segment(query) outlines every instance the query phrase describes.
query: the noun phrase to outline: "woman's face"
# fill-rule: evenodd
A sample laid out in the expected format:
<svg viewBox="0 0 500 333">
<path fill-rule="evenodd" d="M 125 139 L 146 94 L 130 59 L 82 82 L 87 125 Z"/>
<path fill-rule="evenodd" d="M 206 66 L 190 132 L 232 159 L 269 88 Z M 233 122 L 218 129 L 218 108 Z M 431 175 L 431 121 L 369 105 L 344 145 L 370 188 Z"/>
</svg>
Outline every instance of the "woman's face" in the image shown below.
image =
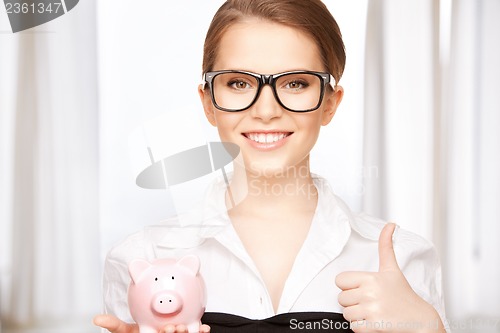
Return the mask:
<svg viewBox="0 0 500 333">
<path fill-rule="evenodd" d="M 319 135 L 320 127 L 329 124 L 342 98 L 343 90 L 338 86 L 334 93 L 327 89 L 321 106 L 315 111 L 300 113 L 285 110 L 278 104 L 269 85 L 264 85 L 257 100 L 249 109 L 238 112 L 229 112 L 218 110 L 213 104 L 208 90 L 199 89 L 207 118 L 211 124 L 217 127 L 221 141 L 234 143 L 240 146 L 246 169 L 256 175 L 269 176 L 283 173 L 290 167 L 307 168 L 299 171 L 308 171 L 308 162 L 309 154 Z M 274 74 L 294 70 L 325 71 L 318 48 L 313 40 L 305 34 L 291 27 L 256 19 L 250 20 L 232 25 L 223 35 L 213 70 L 242 70 L 262 74 Z"/>
</svg>

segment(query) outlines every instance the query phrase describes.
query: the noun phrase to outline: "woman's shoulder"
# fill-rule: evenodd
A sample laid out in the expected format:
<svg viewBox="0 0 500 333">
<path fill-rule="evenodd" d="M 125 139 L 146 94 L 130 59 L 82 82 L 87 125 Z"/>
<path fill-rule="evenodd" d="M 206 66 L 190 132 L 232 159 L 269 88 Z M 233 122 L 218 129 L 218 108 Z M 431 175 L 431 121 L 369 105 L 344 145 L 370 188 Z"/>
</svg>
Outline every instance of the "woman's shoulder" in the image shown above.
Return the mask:
<svg viewBox="0 0 500 333">
<path fill-rule="evenodd" d="M 418 267 L 432 270 L 440 267 L 440 261 L 435 247 L 432 241 L 422 236 L 403 227 L 397 226 L 393 235 L 393 247 L 401 269 L 413 267 L 415 270 Z M 371 241 L 378 246 L 378 239 L 383 228 L 388 222 L 379 218 L 374 217 L 364 213 L 352 214 L 351 229 L 362 237 Z"/>
<path fill-rule="evenodd" d="M 113 246 L 108 252 L 106 257 L 106 261 L 118 262 L 125 263 L 129 262 L 133 258 L 142 258 L 146 257 L 146 250 L 145 233 L 143 229 L 130 234 Z"/>
<path fill-rule="evenodd" d="M 146 225 L 141 229 L 127 236 L 108 251 L 106 258 L 108 262 L 114 262 L 127 263 L 134 259 L 140 258 L 148 260 L 152 260 L 158 256 L 158 251 L 165 255 L 180 255 L 188 250 L 199 249 L 205 239 L 202 233 L 206 228 L 209 232 L 211 230 L 204 225 L 200 224 L 192 224 L 182 225 L 180 216 L 176 215 L 169 218 L 156 225 Z M 214 230 L 217 227 L 213 226 Z M 188 220 L 181 220 L 185 222 Z"/>
<path fill-rule="evenodd" d="M 343 223 L 348 224 L 350 229 L 363 243 L 367 245 L 371 242 L 375 248 L 379 239 L 380 233 L 385 225 L 389 222 L 362 212 L 358 213 L 351 210 L 349 206 L 338 196 L 332 190 L 327 179 L 313 173 L 313 180 L 321 195 L 319 204 L 323 215 L 327 220 L 334 219 L 344 221 Z M 395 251 L 405 257 L 413 257 L 418 253 L 424 254 L 437 259 L 437 256 L 434 245 L 431 241 L 416 233 L 402 227 L 398 226 L 394 232 L 393 239 Z"/>
<path fill-rule="evenodd" d="M 364 237 L 375 240 L 378 240 L 381 231 L 385 225 L 389 222 L 362 212 L 360 213 L 352 214 L 352 218 L 351 225 L 353 229 Z M 416 245 L 422 245 L 433 246 L 429 240 L 422 236 L 405 228 L 401 227 L 398 224 L 394 232 L 393 242 L 402 241 L 406 243 L 410 242 Z"/>
</svg>

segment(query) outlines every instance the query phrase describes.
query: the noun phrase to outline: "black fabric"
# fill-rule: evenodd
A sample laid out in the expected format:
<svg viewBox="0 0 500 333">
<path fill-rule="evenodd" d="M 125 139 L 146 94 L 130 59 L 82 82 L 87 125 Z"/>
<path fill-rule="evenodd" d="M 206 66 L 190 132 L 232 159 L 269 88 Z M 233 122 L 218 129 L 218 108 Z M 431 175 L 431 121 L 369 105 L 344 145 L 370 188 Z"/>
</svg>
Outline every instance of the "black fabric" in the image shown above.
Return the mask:
<svg viewBox="0 0 500 333">
<path fill-rule="evenodd" d="M 342 314 L 326 312 L 296 312 L 280 314 L 272 317 L 260 320 L 255 320 L 235 315 L 224 313 L 206 312 L 202 318 L 202 323 L 211 326 L 211 333 L 226 333 L 230 332 L 239 333 L 269 333 L 292 332 L 305 332 L 309 333 L 318 332 L 353 332 L 349 327 L 349 323 L 344 319 Z"/>
</svg>

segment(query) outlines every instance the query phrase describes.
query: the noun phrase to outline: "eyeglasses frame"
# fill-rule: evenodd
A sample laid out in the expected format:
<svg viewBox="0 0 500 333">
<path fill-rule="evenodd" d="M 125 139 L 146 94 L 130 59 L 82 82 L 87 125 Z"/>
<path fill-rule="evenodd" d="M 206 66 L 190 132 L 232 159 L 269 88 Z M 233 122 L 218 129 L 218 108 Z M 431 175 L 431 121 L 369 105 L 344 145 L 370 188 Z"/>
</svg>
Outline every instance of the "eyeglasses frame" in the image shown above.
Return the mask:
<svg viewBox="0 0 500 333">
<path fill-rule="evenodd" d="M 222 111 L 231 112 L 239 112 L 247 110 L 255 104 L 259 97 L 263 86 L 267 85 L 271 86 L 275 98 L 279 105 L 288 111 L 300 113 L 315 111 L 320 107 L 324 97 L 325 87 L 331 82 L 335 82 L 335 80 L 331 74 L 326 72 L 321 72 L 302 70 L 289 71 L 275 74 L 261 74 L 240 70 L 220 70 L 218 71 L 211 71 L 204 73 L 203 80 L 205 84 L 205 89 L 207 84 L 210 91 L 210 95 L 213 103 L 216 108 Z M 311 74 L 321 79 L 322 82 L 320 96 L 318 104 L 314 107 L 310 109 L 300 111 L 291 109 L 285 106 L 280 99 L 276 90 L 276 81 L 281 77 L 290 74 Z M 218 105 L 215 99 L 215 95 L 213 87 L 213 81 L 217 75 L 226 73 L 239 73 L 252 76 L 252 77 L 256 78 L 258 83 L 257 92 L 253 100 L 247 107 L 238 110 L 224 108 Z"/>
</svg>

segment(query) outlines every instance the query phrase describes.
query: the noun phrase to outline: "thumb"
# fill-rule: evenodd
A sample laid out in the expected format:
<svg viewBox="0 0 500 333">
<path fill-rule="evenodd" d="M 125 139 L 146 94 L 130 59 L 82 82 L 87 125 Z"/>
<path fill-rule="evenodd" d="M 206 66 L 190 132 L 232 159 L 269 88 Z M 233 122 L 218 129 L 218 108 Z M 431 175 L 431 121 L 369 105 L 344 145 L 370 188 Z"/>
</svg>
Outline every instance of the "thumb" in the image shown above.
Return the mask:
<svg viewBox="0 0 500 333">
<path fill-rule="evenodd" d="M 93 318 L 93 323 L 97 326 L 104 328 L 111 332 L 116 333 L 138 333 L 137 325 L 128 324 L 123 322 L 115 316 L 109 315 L 98 315 Z"/>
<path fill-rule="evenodd" d="M 392 223 L 387 223 L 384 227 L 381 232 L 379 238 L 378 248 L 379 256 L 379 272 L 383 271 L 392 270 L 396 269 L 399 270 L 394 251 L 392 237 L 396 227 L 396 224 Z"/>
</svg>

